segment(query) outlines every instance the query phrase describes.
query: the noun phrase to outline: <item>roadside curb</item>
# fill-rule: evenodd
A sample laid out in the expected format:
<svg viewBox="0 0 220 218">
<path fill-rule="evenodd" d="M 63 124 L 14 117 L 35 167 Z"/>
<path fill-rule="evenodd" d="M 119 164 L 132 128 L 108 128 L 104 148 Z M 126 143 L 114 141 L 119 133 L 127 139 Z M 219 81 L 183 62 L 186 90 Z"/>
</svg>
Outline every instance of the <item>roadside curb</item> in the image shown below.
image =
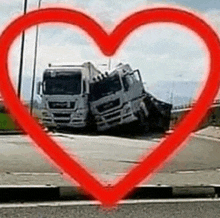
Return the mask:
<svg viewBox="0 0 220 218">
<path fill-rule="evenodd" d="M 76 186 L 59 186 L 61 187 L 47 185 L 49 186 L 0 186 L 0 202 L 14 202 L 35 201 L 68 200 L 94 200 L 91 196 L 87 195 L 82 189 Z M 128 195 L 127 195 L 125 199 L 153 199 L 186 198 L 212 198 L 220 196 L 220 186 L 216 185 L 200 186 L 161 186 L 147 185 L 145 186 L 139 186 Z"/>
<path fill-rule="evenodd" d="M 18 130 L 3 130 L 5 131 L 1 130 L 0 133 L 0 135 L 19 135 L 23 134 L 21 135 L 26 134 L 22 131 Z"/>
<path fill-rule="evenodd" d="M 194 198 L 207 197 L 207 198 L 219 196 L 220 194 L 220 187 L 218 186 L 213 186 L 209 185 L 205 186 L 159 186 L 153 185 L 151 186 L 147 185 L 145 186 L 141 186 L 135 189 L 133 194 L 127 197 L 130 199 L 147 199 L 151 198 L 155 199 L 170 198 Z"/>
</svg>

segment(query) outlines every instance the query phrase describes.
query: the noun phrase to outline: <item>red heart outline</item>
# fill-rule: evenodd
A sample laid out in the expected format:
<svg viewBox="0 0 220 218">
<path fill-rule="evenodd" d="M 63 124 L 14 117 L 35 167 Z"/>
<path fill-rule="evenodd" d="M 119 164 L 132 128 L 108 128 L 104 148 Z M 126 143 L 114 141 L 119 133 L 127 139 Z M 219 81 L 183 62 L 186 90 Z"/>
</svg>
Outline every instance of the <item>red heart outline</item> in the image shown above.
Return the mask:
<svg viewBox="0 0 220 218">
<path fill-rule="evenodd" d="M 162 166 L 164 162 L 171 158 L 187 137 L 197 126 L 206 113 L 218 91 L 220 80 L 219 74 L 220 70 L 220 42 L 218 37 L 214 30 L 204 21 L 193 13 L 180 9 L 164 7 L 144 10 L 135 13 L 124 20 L 116 27 L 112 33 L 108 35 L 101 26 L 88 16 L 78 11 L 74 10 L 59 8 L 49 8 L 30 12 L 14 21 L 5 29 L 0 38 L 0 46 L 1 50 L 0 57 L 0 90 L 6 106 L 8 107 L 10 112 L 17 121 L 22 129 L 26 132 L 49 159 L 71 178 L 79 183 L 85 191 L 91 194 L 105 206 L 113 206 L 138 184 L 145 179 L 149 179 L 152 174 Z M 193 109 L 189 112 L 176 128 L 174 133 L 167 138 L 151 153 L 144 157 L 141 164 L 132 168 L 125 177 L 120 179 L 114 186 L 107 187 L 90 174 L 88 170 L 65 152 L 63 148 L 52 140 L 41 128 L 29 114 L 17 97 L 14 89 L 8 74 L 8 55 L 10 46 L 17 36 L 24 30 L 39 23 L 60 22 L 75 25 L 86 31 L 95 41 L 103 53 L 107 56 L 113 55 L 122 43 L 125 38 L 135 29 L 146 24 L 162 22 L 169 22 L 182 25 L 190 29 L 196 33 L 202 38 L 208 49 L 210 54 L 210 63 L 209 76 L 201 94 Z"/>
</svg>

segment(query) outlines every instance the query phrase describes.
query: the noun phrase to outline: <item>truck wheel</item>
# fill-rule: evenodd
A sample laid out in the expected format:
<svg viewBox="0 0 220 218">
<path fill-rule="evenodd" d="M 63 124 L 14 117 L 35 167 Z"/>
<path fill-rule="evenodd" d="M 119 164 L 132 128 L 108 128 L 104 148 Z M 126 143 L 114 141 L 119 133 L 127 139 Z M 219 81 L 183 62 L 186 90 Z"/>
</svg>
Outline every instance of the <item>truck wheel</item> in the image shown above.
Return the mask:
<svg viewBox="0 0 220 218">
<path fill-rule="evenodd" d="M 142 109 L 140 110 L 138 116 L 139 114 L 138 118 L 139 116 L 139 124 L 140 130 L 144 132 L 144 133 L 149 132 L 150 128 L 149 127 L 149 122 L 145 115 L 144 111 Z"/>
<path fill-rule="evenodd" d="M 161 132 L 165 132 L 167 129 L 166 124 L 165 126 L 164 120 L 161 116 L 158 121 L 158 128 Z"/>
<path fill-rule="evenodd" d="M 87 125 L 86 129 L 90 132 L 96 132 L 97 131 L 97 127 L 94 116 L 90 113 L 89 112 L 87 119 Z"/>
</svg>

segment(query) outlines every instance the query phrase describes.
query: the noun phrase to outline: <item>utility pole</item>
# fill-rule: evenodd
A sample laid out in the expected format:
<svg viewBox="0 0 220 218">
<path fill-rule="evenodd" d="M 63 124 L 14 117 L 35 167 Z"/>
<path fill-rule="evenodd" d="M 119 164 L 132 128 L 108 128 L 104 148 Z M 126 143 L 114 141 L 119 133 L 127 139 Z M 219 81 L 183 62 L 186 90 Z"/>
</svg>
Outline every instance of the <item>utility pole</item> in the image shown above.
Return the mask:
<svg viewBox="0 0 220 218">
<path fill-rule="evenodd" d="M 39 30 L 39 26 L 37 25 L 36 29 L 35 44 L 34 62 L 33 70 L 32 85 L 31 97 L 30 108 L 30 113 L 32 116 L 33 110 L 33 105 L 34 97 L 35 81 L 36 73 L 37 57 L 38 46 Z M 40 9 L 41 5 L 41 1 L 43 0 L 39 0 L 38 5 L 38 9 Z"/>
<path fill-rule="evenodd" d="M 25 31 L 22 32 L 21 46 L 20 61 L 19 73 L 18 84 L 18 97 L 20 100 L 21 90 L 22 79 L 23 63 L 24 50 L 25 36 Z M 26 14 L 27 10 L 27 0 L 24 0 L 24 15 Z"/>
</svg>

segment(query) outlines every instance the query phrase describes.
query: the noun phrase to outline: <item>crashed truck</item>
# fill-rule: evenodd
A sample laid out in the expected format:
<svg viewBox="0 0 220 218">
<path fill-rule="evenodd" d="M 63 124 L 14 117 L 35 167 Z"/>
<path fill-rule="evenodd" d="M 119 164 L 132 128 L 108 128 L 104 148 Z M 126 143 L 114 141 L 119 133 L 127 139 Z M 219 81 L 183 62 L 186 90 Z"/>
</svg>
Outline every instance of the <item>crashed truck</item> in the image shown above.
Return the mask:
<svg viewBox="0 0 220 218">
<path fill-rule="evenodd" d="M 94 118 L 98 131 L 104 131 L 115 127 L 122 126 L 132 127 L 130 124 L 135 124 L 135 127 L 146 132 L 150 130 L 165 131 L 169 129 L 171 114 L 172 105 L 158 100 L 150 94 L 145 91 L 139 70 L 135 70 L 133 71 L 129 65 L 119 64 L 109 75 L 97 78 L 95 82 L 91 84 L 90 99 L 89 98 L 91 112 Z"/>
<path fill-rule="evenodd" d="M 37 94 L 41 96 L 41 118 L 43 125 L 47 127 L 50 131 L 58 128 L 68 127 L 75 128 L 84 128 L 88 125 L 89 117 L 89 107 L 88 100 L 90 93 L 90 84 L 92 79 L 102 73 L 95 68 L 93 64 L 89 62 L 84 62 L 86 63 L 76 65 L 62 64 L 58 65 L 50 64 L 43 74 L 43 81 L 38 83 L 37 90 Z"/>
<path fill-rule="evenodd" d="M 51 65 L 43 72 L 43 81 L 38 83 L 38 89 L 37 93 L 42 97 L 41 105 L 42 123 L 50 130 L 69 127 L 76 128 L 85 128 L 90 127 L 99 131 L 104 131 L 129 124 L 138 124 L 141 130 L 146 131 L 157 129 L 164 131 L 169 129 L 171 111 L 172 105 L 158 100 L 145 91 L 139 70 L 132 70 L 129 65 L 119 64 L 112 72 L 103 74 L 89 62 L 80 65 Z"/>
</svg>

